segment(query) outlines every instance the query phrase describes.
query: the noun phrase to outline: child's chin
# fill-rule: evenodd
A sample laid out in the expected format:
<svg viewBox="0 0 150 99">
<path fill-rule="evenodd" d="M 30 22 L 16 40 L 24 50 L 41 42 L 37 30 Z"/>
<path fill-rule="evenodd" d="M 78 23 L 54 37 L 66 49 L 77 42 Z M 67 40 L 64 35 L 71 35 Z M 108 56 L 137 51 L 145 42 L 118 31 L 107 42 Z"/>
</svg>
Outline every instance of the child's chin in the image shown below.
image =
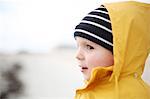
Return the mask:
<svg viewBox="0 0 150 99">
<path fill-rule="evenodd" d="M 84 80 L 87 80 L 88 81 L 90 77 L 86 75 L 83 74 L 84 78 Z"/>
</svg>

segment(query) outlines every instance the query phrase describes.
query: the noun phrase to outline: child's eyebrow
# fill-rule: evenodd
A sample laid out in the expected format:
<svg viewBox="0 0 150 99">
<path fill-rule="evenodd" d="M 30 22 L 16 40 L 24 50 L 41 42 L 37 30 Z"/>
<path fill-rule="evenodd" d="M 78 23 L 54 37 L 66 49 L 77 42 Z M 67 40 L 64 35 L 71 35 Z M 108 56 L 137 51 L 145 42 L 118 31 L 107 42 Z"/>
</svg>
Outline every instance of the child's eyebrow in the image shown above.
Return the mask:
<svg viewBox="0 0 150 99">
<path fill-rule="evenodd" d="M 95 46 L 95 44 L 91 42 L 87 41 L 83 43 L 86 45 Z"/>
<path fill-rule="evenodd" d="M 77 46 L 82 45 L 87 45 L 87 44 L 92 46 L 96 46 L 96 44 L 91 41 L 89 41 L 85 39 L 82 40 L 78 42 L 77 41 Z"/>
</svg>

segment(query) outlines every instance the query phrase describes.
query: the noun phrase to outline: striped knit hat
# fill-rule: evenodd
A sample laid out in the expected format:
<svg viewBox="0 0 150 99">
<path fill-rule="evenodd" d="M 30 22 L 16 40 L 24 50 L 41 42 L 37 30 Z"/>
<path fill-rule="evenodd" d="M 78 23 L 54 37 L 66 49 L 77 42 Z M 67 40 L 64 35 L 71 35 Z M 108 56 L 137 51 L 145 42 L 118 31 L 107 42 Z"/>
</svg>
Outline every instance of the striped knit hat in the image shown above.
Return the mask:
<svg viewBox="0 0 150 99">
<path fill-rule="evenodd" d="M 106 9 L 103 5 L 91 12 L 83 18 L 79 25 L 76 26 L 74 34 L 74 37 L 78 36 L 81 37 L 85 38 L 100 45 L 109 50 L 113 53 L 113 37 L 112 33 L 111 24 L 107 9 Z"/>
</svg>

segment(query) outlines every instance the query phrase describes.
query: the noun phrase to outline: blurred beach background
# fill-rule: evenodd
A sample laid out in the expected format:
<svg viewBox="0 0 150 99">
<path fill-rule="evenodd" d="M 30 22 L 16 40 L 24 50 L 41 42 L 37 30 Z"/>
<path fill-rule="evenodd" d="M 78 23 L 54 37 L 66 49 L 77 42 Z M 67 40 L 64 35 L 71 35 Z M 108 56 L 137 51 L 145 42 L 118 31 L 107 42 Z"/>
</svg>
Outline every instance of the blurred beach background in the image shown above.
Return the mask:
<svg viewBox="0 0 150 99">
<path fill-rule="evenodd" d="M 64 0 L 60 1 L 56 0 L 0 0 L 0 99 L 73 99 L 75 93 L 75 89 L 83 84 L 83 80 L 82 75 L 77 65 L 75 57 L 76 47 L 75 41 L 73 37 L 74 28 L 87 13 L 92 10 L 98 7 L 101 3 L 106 2 L 112 2 L 112 0 Z M 145 82 L 150 83 L 150 55 L 146 62 L 144 73 L 142 76 Z M 148 0 L 146 1 L 144 2 L 149 2 Z M 117 0 L 115 1 L 121 1 Z"/>
</svg>

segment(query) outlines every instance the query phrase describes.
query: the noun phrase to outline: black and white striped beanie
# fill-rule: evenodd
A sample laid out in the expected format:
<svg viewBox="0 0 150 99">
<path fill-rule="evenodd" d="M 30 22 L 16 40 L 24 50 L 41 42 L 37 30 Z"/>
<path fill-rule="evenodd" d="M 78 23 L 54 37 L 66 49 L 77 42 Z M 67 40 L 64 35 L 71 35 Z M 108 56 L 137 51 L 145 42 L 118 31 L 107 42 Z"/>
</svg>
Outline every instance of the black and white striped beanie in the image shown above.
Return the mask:
<svg viewBox="0 0 150 99">
<path fill-rule="evenodd" d="M 89 13 L 85 16 L 79 24 L 79 25 L 76 26 L 74 34 L 74 37 L 78 36 L 81 37 L 85 38 L 100 45 L 109 50 L 113 53 L 113 38 L 111 24 L 108 12 L 106 8 L 103 5 L 93 11 Z"/>
</svg>

